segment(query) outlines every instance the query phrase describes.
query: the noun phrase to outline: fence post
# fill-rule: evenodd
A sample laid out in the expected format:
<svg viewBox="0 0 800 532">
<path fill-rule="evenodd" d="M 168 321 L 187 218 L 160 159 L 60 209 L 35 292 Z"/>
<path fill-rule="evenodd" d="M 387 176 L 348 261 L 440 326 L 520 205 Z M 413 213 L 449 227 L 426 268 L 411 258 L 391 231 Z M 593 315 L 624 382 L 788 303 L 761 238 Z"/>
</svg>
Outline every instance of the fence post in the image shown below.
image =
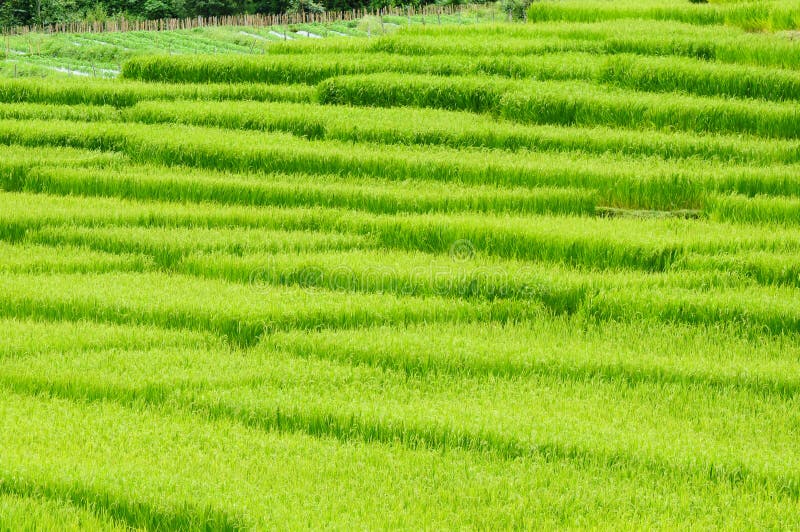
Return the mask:
<svg viewBox="0 0 800 532">
<path fill-rule="evenodd" d="M 384 14 L 402 17 L 404 8 L 409 26 L 413 24 L 413 16 L 421 15 L 421 24 L 427 25 L 426 16 L 427 12 L 434 8 L 437 24 L 442 25 L 441 17 L 444 13 L 449 16 L 456 15 L 458 24 L 467 22 L 463 15 L 464 5 L 452 5 L 445 6 L 420 6 L 419 9 L 410 5 L 406 8 L 399 6 L 388 7 L 377 10 L 368 8 L 333 11 L 327 11 L 321 14 L 274 14 L 236 15 L 204 18 L 200 16 L 181 19 L 164 19 L 137 21 L 129 21 L 123 17 L 118 20 L 102 22 L 80 22 L 58 23 L 46 26 L 20 26 L 9 28 L 6 34 L 6 52 L 8 53 L 8 35 L 24 35 L 41 31 L 49 34 L 66 33 L 89 33 L 147 31 L 162 31 L 233 25 L 250 25 L 258 27 L 271 27 L 300 22 L 326 23 L 351 21 L 369 15 L 380 17 L 381 31 L 385 34 Z M 496 8 L 491 8 L 490 15 L 493 24 L 496 20 Z M 475 22 L 480 24 L 480 12 L 476 10 Z M 284 28 L 284 40 L 288 40 L 288 29 Z M 527 13 L 523 12 L 522 20 L 527 21 Z M 513 14 L 509 12 L 509 21 L 513 23 Z M 371 38 L 371 27 L 368 27 L 368 34 Z"/>
</svg>

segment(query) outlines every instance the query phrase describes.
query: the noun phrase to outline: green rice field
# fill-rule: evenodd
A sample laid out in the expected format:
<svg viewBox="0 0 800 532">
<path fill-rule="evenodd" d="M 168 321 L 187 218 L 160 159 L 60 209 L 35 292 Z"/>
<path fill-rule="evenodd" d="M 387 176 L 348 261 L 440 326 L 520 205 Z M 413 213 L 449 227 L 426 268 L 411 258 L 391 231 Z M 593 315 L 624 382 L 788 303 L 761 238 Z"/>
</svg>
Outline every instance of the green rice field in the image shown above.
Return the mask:
<svg viewBox="0 0 800 532">
<path fill-rule="evenodd" d="M 4 39 L 0 76 L 0 530 L 545 529 L 800 529 L 800 89 L 800 1 L 694 3 L 662 0 L 545 0 L 531 4 L 526 21 L 506 22 L 487 5 L 445 17 L 399 17 L 287 28 L 207 28 L 158 32 L 14 35 Z"/>
</svg>

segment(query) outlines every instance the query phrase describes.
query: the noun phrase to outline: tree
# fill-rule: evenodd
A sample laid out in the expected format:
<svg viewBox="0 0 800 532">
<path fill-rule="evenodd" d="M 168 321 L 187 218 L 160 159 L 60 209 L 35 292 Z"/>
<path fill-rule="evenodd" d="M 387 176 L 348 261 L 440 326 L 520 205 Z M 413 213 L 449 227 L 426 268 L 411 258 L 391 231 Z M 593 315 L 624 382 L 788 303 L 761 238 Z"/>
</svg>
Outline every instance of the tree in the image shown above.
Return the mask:
<svg viewBox="0 0 800 532">
<path fill-rule="evenodd" d="M 0 0 L 0 26 L 7 28 L 18 25 L 23 25 L 30 24 L 31 20 L 31 7 L 26 0 Z"/>
<path fill-rule="evenodd" d="M 318 3 L 313 0 L 289 0 L 288 5 L 287 12 L 292 13 L 321 13 L 325 12 L 325 7 L 319 3 Z"/>
<path fill-rule="evenodd" d="M 76 5 L 74 0 L 33 0 L 32 5 L 31 20 L 34 24 L 43 25 L 47 25 L 65 21 L 76 18 Z"/>
<path fill-rule="evenodd" d="M 192 14 L 207 17 L 212 16 L 231 15 L 245 12 L 246 2 L 242 0 L 188 0 L 186 4 L 188 11 Z"/>
<path fill-rule="evenodd" d="M 502 0 L 502 10 L 515 19 L 523 19 L 526 17 L 528 8 L 532 2 L 531 0 Z"/>
<path fill-rule="evenodd" d="M 173 13 L 171 8 L 168 4 L 161 0 L 145 0 L 144 4 L 142 7 L 142 15 L 148 19 L 162 19 L 171 17 Z"/>
</svg>

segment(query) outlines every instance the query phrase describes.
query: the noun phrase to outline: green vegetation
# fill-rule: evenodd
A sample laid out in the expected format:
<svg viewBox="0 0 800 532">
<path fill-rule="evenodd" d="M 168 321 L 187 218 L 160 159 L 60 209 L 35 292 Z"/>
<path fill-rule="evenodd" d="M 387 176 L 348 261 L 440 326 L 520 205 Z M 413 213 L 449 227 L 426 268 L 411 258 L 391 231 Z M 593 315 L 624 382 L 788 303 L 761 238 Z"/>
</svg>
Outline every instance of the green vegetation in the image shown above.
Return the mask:
<svg viewBox="0 0 800 532">
<path fill-rule="evenodd" d="M 161 100 L 181 100 L 185 99 L 211 101 L 219 100 L 294 101 L 308 101 L 313 93 L 310 88 L 303 86 L 269 86 L 250 84 L 182 85 L 184 86 L 94 81 L 88 84 L 84 81 L 56 79 L 44 81 L 26 79 L 0 80 L 0 102 L 9 103 L 32 103 L 74 105 L 88 105 L 122 107 L 130 106 L 142 101 Z"/>
<path fill-rule="evenodd" d="M 664 0 L 649 0 L 645 1 L 629 0 L 616 1 L 600 0 L 587 1 L 541 2 L 532 3 L 528 10 L 528 18 L 534 21 L 554 21 L 558 20 L 581 21 L 594 21 L 627 18 L 636 18 L 677 21 L 695 24 L 726 24 L 741 27 L 748 30 L 776 30 L 795 29 L 800 21 L 800 4 L 795 0 L 771 0 L 763 1 L 733 0 L 710 3 L 696 1 L 680 3 Z"/>
<path fill-rule="evenodd" d="M 800 529 L 800 132 L 800 46 L 790 32 L 800 19 L 794 2 L 542 1 L 529 5 L 527 24 L 486 20 L 491 5 L 446 19 L 401 16 L 279 28 L 225 27 L 166 31 L 8 36 L 0 70 L 0 513 L 0 528 L 118 530 L 635 528 Z"/>
<path fill-rule="evenodd" d="M 694 58 L 655 57 L 618 53 L 605 56 L 578 52 L 548 53 L 531 57 L 466 56 L 454 62 L 451 55 L 407 56 L 376 51 L 353 58 L 326 50 L 319 50 L 329 52 L 298 57 L 297 53 L 252 57 L 217 56 L 213 59 L 184 56 L 143 56 L 125 64 L 123 77 L 154 82 L 190 83 L 225 82 L 237 83 L 314 84 L 337 76 L 388 72 L 445 76 L 492 75 L 516 79 L 563 80 L 587 80 L 651 92 L 681 91 L 698 95 L 755 98 L 778 101 L 800 99 L 800 74 L 782 69 L 730 64 L 716 64 Z M 515 85 L 501 83 L 468 89 L 464 79 L 458 79 L 459 92 L 470 91 L 502 92 L 514 90 Z M 421 94 L 418 100 L 427 101 L 428 94 Z M 478 106 L 473 110 L 485 110 Z"/>
</svg>

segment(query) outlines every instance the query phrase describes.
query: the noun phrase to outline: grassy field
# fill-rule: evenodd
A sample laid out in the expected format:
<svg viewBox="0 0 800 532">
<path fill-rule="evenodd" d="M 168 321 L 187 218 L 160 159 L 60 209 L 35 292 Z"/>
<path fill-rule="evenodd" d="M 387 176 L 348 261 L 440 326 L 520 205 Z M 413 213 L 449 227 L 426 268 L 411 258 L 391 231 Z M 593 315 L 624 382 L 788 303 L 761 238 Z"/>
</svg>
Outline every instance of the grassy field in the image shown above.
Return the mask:
<svg viewBox="0 0 800 532">
<path fill-rule="evenodd" d="M 0 529 L 237 529 L 800 528 L 800 73 L 799 2 L 567 1 L 534 2 L 524 23 L 492 22 L 490 7 L 441 20 L 401 17 L 289 28 L 217 28 L 149 33 L 22 35 L 4 39 L 0 104 Z"/>
</svg>

